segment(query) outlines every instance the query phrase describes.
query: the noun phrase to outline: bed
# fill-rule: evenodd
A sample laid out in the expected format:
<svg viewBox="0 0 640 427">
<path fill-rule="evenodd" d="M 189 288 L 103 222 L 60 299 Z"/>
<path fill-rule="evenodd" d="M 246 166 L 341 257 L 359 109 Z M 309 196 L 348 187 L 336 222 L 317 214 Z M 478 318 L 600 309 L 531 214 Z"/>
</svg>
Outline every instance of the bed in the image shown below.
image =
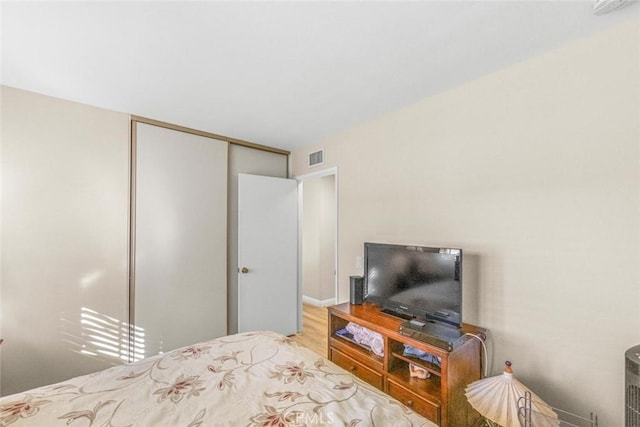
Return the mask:
<svg viewBox="0 0 640 427">
<path fill-rule="evenodd" d="M 436 426 L 395 400 L 354 377 L 346 371 L 289 338 L 272 332 L 255 332 L 233 335 L 182 348 L 128 365 L 119 366 L 59 383 L 0 398 L 0 426 L 27 426 L 173 426 L 194 427 L 217 426 L 301 426 L 305 425 L 366 426 Z"/>
</svg>

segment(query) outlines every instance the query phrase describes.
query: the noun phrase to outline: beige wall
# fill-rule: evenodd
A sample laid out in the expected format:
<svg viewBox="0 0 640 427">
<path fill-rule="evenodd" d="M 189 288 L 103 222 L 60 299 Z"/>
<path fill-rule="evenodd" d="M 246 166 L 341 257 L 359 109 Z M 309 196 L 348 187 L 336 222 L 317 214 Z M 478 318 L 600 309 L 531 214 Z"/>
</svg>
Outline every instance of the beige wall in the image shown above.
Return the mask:
<svg viewBox="0 0 640 427">
<path fill-rule="evenodd" d="M 499 373 L 504 359 L 512 360 L 517 377 L 550 403 L 584 413 L 597 412 L 602 425 L 623 425 L 624 350 L 640 342 L 640 167 L 640 22 L 635 19 L 596 35 L 582 39 L 352 129 L 340 135 L 293 153 L 293 174 L 306 174 L 306 154 L 317 147 L 325 148 L 325 167 L 339 167 L 339 190 L 339 301 L 348 301 L 348 276 L 363 273 L 354 266 L 364 241 L 411 243 L 460 247 L 465 250 L 463 320 L 490 328 L 494 353 L 493 373 Z"/>
<path fill-rule="evenodd" d="M 2 296 L 0 311 L 5 341 L 2 347 L 2 394 L 9 394 L 121 363 L 127 349 L 128 295 L 127 269 L 129 185 L 129 115 L 123 114 L 1 86 L 2 190 L 0 240 L 2 247 L 0 285 Z M 102 325 L 99 329 L 114 336 L 109 348 L 100 347 L 92 337 L 96 335 L 91 325 Z"/>
<path fill-rule="evenodd" d="M 320 178 L 322 199 L 320 225 L 320 252 L 319 256 L 320 276 L 320 300 L 325 301 L 335 298 L 335 252 L 336 214 L 335 179 L 335 175 L 330 175 Z"/>
<path fill-rule="evenodd" d="M 320 246 L 319 240 L 321 196 L 320 195 L 320 179 L 303 183 L 302 204 L 302 278 L 302 291 L 304 297 L 320 300 L 319 254 Z"/>
<path fill-rule="evenodd" d="M 329 175 L 303 181 L 303 210 L 302 261 L 303 295 L 319 303 L 335 298 L 334 262 L 335 258 L 335 229 L 336 225 L 335 210 L 335 175 Z"/>
</svg>

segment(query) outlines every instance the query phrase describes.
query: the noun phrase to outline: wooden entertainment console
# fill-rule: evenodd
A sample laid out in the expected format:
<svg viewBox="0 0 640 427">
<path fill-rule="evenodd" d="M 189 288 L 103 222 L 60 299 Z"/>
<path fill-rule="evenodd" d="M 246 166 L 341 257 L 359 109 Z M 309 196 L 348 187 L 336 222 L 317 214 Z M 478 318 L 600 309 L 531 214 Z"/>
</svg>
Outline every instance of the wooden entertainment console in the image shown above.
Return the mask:
<svg viewBox="0 0 640 427">
<path fill-rule="evenodd" d="M 479 415 L 468 403 L 465 394 L 465 386 L 481 377 L 481 346 L 479 340 L 469 336 L 465 341 L 450 352 L 446 350 L 400 334 L 399 327 L 404 320 L 382 313 L 379 307 L 372 304 L 354 305 L 343 303 L 329 308 L 328 337 L 328 357 L 336 364 L 350 371 L 364 381 L 387 393 L 415 411 L 443 427 L 457 427 L 474 425 L 478 421 Z M 379 333 L 384 337 L 384 356 L 377 356 L 372 351 L 336 334 L 337 330 L 343 329 L 349 321 Z M 404 343 L 441 358 L 440 366 L 417 358 L 403 355 Z M 430 377 L 426 379 L 410 377 L 409 370 L 409 362 L 430 372 Z M 485 337 L 485 329 L 467 324 L 463 324 L 463 332 L 468 332 L 481 337 Z"/>
</svg>

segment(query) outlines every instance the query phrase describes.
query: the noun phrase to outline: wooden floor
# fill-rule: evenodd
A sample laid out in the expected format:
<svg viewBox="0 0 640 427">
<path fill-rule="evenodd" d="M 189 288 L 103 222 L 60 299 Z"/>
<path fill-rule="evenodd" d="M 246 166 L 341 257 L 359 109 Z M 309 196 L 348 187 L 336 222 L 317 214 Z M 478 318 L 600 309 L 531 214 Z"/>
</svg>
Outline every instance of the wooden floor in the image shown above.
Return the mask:
<svg viewBox="0 0 640 427">
<path fill-rule="evenodd" d="M 303 304 L 303 311 L 302 332 L 293 337 L 296 341 L 310 348 L 315 352 L 324 357 L 327 357 L 328 339 L 328 317 L 326 307 L 319 307 L 309 304 Z"/>
</svg>

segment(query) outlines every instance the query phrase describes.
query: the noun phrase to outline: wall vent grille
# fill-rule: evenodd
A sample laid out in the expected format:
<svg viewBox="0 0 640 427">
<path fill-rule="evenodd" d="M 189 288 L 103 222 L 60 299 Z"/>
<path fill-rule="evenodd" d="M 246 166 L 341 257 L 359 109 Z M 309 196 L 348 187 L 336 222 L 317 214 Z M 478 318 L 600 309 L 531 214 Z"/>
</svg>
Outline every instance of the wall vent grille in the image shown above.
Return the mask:
<svg viewBox="0 0 640 427">
<path fill-rule="evenodd" d="M 315 152 L 309 154 L 308 165 L 310 167 L 321 165 L 324 163 L 324 150 L 322 149 Z"/>
</svg>

